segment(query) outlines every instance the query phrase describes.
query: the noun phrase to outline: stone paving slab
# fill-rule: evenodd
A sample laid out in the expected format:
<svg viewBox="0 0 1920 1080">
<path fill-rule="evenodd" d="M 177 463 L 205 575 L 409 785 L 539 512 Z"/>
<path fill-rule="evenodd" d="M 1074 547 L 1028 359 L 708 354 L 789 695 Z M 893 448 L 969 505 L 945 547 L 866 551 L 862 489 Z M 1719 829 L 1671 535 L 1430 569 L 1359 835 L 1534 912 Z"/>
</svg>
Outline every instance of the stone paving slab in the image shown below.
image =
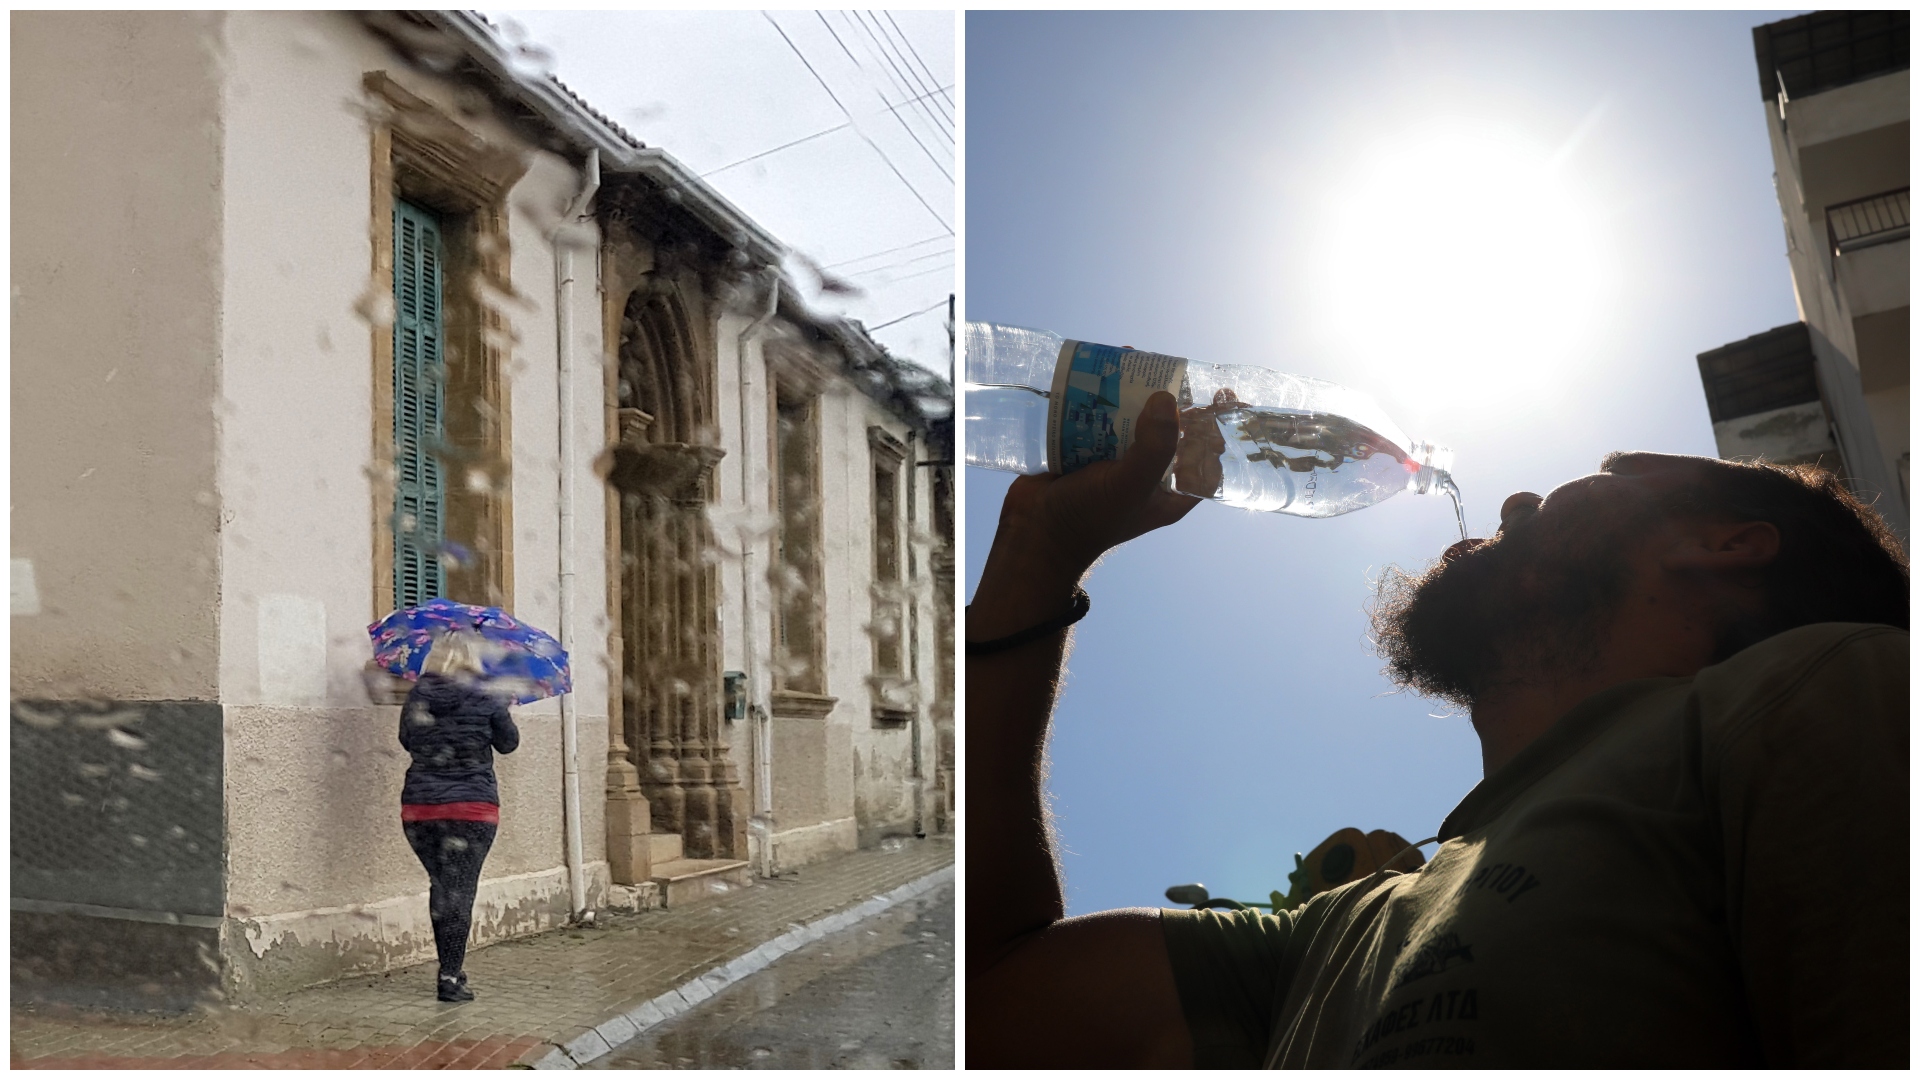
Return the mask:
<svg viewBox="0 0 1920 1080">
<path fill-rule="evenodd" d="M 769 962 L 789 943 L 881 909 L 885 896 L 952 865 L 954 846 L 950 838 L 933 838 L 835 857 L 692 907 L 627 914 L 602 914 L 598 927 L 563 929 L 478 949 L 468 955 L 467 969 L 478 1000 L 456 1005 L 434 1000 L 435 968 L 431 963 L 380 975 L 361 976 L 291 994 L 278 1001 L 176 1015 L 106 1014 L 19 1003 L 10 1007 L 10 1061 L 14 1068 L 479 1068 L 524 1064 L 566 1068 L 604 1052 L 608 1037 L 664 1018 Z"/>
</svg>

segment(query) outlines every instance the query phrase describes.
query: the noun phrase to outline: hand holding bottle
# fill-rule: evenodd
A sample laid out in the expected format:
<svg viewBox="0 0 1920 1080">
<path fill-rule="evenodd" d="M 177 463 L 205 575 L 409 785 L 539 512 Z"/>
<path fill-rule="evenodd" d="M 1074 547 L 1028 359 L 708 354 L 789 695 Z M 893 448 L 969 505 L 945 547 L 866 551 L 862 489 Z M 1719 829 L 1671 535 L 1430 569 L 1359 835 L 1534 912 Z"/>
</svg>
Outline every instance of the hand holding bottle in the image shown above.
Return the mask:
<svg viewBox="0 0 1920 1080">
<path fill-rule="evenodd" d="M 1223 458 L 1226 454 L 1226 444 L 1217 417 L 1222 412 L 1240 406 L 1233 391 L 1225 388 L 1216 391 L 1212 405 L 1185 409 L 1180 412 L 1180 443 L 1171 477 L 1174 490 L 1190 495 L 1210 499 L 1218 498 L 1224 478 Z"/>
<path fill-rule="evenodd" d="M 985 323 L 966 324 L 966 458 L 968 465 L 1026 473 L 1070 474 L 1093 463 L 1114 460 L 1131 444 L 1133 419 L 1146 396 L 1161 390 L 1174 393 L 1188 444 L 1171 478 L 1176 489 L 1243 508 L 1314 518 L 1337 516 L 1370 506 L 1405 490 L 1453 496 L 1457 524 L 1466 535 L 1447 448 L 1408 438 L 1367 395 L 1328 382 L 1257 366 L 1205 364 L 1159 353 L 1066 340 L 1053 333 Z"/>
<path fill-rule="evenodd" d="M 1180 417 L 1171 393 L 1152 394 L 1139 414 L 1135 440 L 1119 460 L 1092 463 L 1067 475 L 1040 474 L 1023 476 L 1013 482 L 1002 506 L 999 527 L 968 614 L 967 636 L 973 640 L 989 640 L 1058 616 L 1071 602 L 1072 593 L 1082 577 L 1105 552 L 1133 538 L 1182 519 L 1200 500 L 1168 489 L 1162 483 L 1180 440 Z"/>
</svg>

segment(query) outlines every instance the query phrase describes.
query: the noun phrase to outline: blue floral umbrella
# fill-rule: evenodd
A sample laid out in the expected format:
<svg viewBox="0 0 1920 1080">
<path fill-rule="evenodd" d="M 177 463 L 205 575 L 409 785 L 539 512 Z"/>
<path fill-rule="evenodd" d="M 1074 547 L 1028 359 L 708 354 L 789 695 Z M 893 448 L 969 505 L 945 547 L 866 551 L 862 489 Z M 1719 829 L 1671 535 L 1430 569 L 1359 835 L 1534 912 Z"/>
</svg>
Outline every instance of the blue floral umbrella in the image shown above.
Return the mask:
<svg viewBox="0 0 1920 1080">
<path fill-rule="evenodd" d="M 572 691 L 568 655 L 551 635 L 517 620 L 498 608 L 463 604 L 436 598 L 418 607 L 401 609 L 369 627 L 376 662 L 395 676 L 417 681 L 436 637 L 451 632 L 471 633 L 482 639 L 483 673 L 478 677 L 489 690 L 520 705 Z"/>
</svg>

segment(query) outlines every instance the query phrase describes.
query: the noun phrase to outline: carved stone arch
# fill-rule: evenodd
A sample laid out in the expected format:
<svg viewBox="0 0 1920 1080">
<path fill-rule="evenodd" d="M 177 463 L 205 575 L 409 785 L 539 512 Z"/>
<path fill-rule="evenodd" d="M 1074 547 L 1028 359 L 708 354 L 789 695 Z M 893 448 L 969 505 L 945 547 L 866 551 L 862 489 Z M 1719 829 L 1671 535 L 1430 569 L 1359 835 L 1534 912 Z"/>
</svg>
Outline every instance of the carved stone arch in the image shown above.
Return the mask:
<svg viewBox="0 0 1920 1080">
<path fill-rule="evenodd" d="M 680 834 L 688 856 L 706 858 L 744 855 L 745 817 L 736 813 L 738 785 L 721 718 L 718 583 L 707 507 L 713 496 L 713 467 L 725 452 L 711 444 L 715 355 L 702 345 L 680 290 L 657 273 L 629 293 L 624 303 L 618 357 L 618 402 L 624 457 L 611 478 L 620 491 L 622 645 L 626 685 L 622 707 L 625 742 L 649 805 L 653 832 Z"/>
<path fill-rule="evenodd" d="M 621 408 L 638 408 L 650 416 L 647 442 L 688 442 L 689 429 L 704 403 L 696 391 L 699 380 L 692 376 L 694 346 L 687 329 L 684 308 L 673 288 L 654 284 L 650 281 L 631 291 L 624 305 L 620 354 L 621 384 Z"/>
</svg>

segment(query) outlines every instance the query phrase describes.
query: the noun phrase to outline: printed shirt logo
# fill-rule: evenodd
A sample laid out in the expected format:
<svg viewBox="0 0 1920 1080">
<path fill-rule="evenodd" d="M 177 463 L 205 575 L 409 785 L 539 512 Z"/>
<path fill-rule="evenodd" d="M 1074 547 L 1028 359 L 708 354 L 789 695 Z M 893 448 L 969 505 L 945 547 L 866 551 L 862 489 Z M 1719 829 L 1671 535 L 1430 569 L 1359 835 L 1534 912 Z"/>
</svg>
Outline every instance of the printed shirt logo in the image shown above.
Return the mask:
<svg viewBox="0 0 1920 1080">
<path fill-rule="evenodd" d="M 1473 962 L 1472 946 L 1462 941 L 1457 933 L 1452 931 L 1427 938 L 1403 964 L 1392 985 L 1393 991 L 1422 978 L 1443 972 L 1453 965 Z"/>
</svg>

